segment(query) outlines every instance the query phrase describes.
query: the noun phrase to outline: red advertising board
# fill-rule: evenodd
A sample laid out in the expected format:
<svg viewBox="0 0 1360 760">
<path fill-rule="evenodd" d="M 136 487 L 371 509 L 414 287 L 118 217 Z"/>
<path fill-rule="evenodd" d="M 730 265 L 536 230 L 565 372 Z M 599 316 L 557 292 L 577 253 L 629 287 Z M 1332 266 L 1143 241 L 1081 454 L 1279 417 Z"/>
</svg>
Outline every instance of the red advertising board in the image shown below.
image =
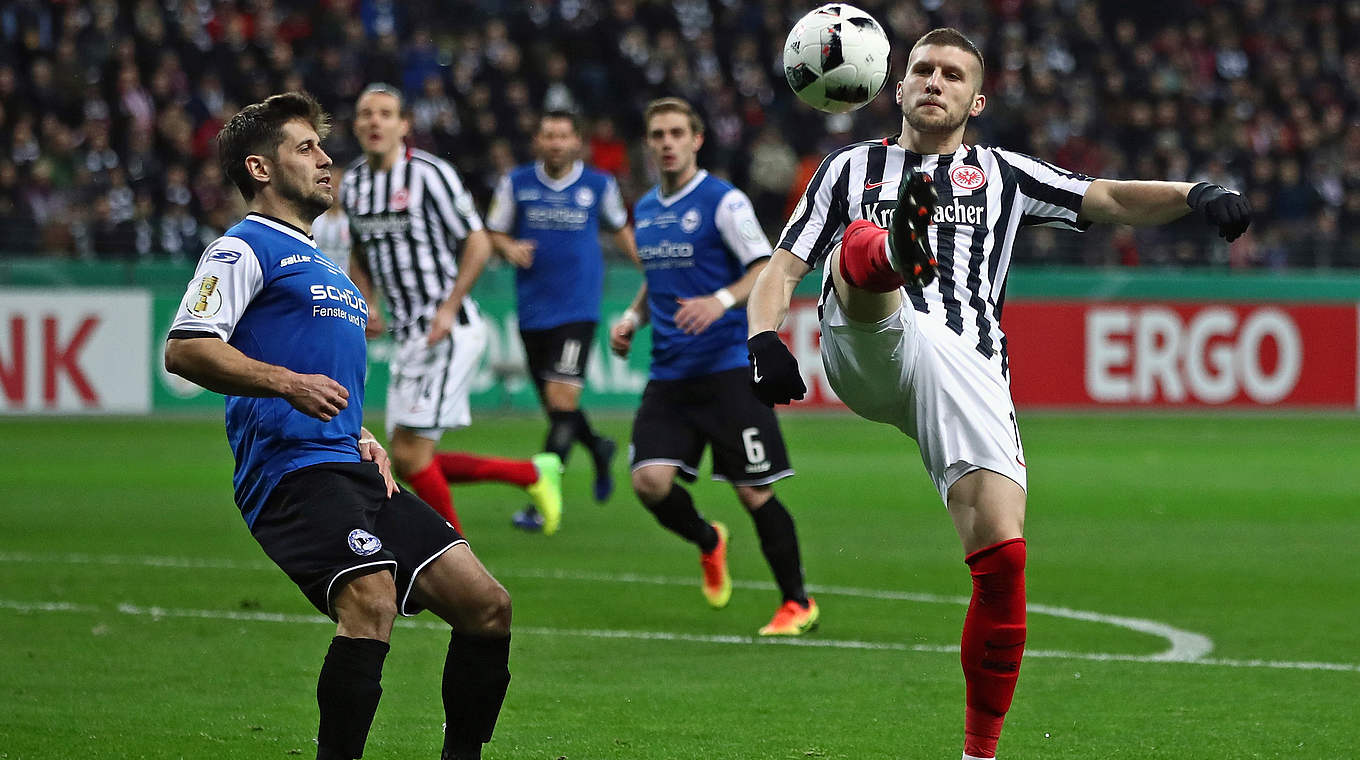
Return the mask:
<svg viewBox="0 0 1360 760">
<path fill-rule="evenodd" d="M 1259 407 L 1266 406 L 1356 408 L 1357 404 L 1357 326 L 1360 321 L 1356 305 L 1310 305 L 1251 303 L 1119 302 L 1113 303 L 1015 302 L 1007 304 L 1002 322 L 1008 338 L 1013 398 L 1018 406 L 1081 407 Z"/>
<path fill-rule="evenodd" d="M 1353 409 L 1360 405 L 1360 351 L 1360 308 L 1352 304 L 1335 305 L 1247 303 L 1021 301 L 1008 303 L 1002 321 L 1008 340 L 1013 399 L 1018 407 L 1085 408 L 1277 407 Z M 792 408 L 817 409 L 844 408 L 829 387 L 820 360 L 816 300 L 800 298 L 793 303 L 781 334 L 798 360 L 809 391 L 807 399 Z"/>
</svg>

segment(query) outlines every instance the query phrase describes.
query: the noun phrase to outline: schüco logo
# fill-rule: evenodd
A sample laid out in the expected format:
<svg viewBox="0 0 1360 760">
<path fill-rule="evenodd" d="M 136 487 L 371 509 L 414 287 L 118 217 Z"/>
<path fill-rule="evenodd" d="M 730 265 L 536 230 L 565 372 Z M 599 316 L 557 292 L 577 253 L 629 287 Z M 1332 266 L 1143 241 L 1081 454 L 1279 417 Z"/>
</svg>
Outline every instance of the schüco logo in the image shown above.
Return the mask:
<svg viewBox="0 0 1360 760">
<path fill-rule="evenodd" d="M 1165 307 L 1109 307 L 1089 310 L 1085 327 L 1085 387 L 1091 399 L 1101 402 L 1179 402 L 1226 403 L 1243 394 L 1256 403 L 1268 404 L 1284 400 L 1296 389 L 1303 365 L 1303 341 L 1298 327 L 1288 313 L 1270 307 L 1243 312 L 1228 307 L 1207 307 L 1186 315 Z"/>
</svg>

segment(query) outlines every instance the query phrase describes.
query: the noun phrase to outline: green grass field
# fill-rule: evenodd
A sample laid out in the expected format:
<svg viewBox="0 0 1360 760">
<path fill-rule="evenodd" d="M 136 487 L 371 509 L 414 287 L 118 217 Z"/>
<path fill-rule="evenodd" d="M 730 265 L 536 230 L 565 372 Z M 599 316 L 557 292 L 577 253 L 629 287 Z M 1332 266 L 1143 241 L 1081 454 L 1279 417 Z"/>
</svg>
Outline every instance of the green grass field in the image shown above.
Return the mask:
<svg viewBox="0 0 1360 760">
<path fill-rule="evenodd" d="M 550 539 L 514 532 L 508 518 L 524 497 L 508 485 L 463 486 L 454 495 L 477 554 L 510 591 L 515 603 L 514 678 L 488 760 L 753 758 L 958 759 L 962 744 L 962 681 L 956 650 L 969 583 L 956 538 L 910 441 L 888 428 L 845 416 L 787 416 L 785 427 L 799 476 L 778 486 L 798 522 L 809 582 L 824 611 L 821 630 L 795 643 L 752 640 L 778 603 L 751 526 L 727 488 L 705 481 L 692 489 L 703 512 L 733 527 L 734 602 L 720 613 L 707 609 L 699 593 L 696 552 L 659 528 L 632 497 L 619 462 L 620 491 L 603 507 L 590 502 L 587 459 L 578 455 L 567 475 L 568 507 L 562 532 Z M 1022 414 L 1030 472 L 1028 652 L 1000 750 L 1004 758 L 1355 758 L 1355 716 L 1360 708 L 1360 416 L 1091 416 Z M 231 501 L 230 458 L 219 420 L 90 420 L 0 422 L 0 685 L 0 758 L 281 758 L 314 755 L 315 676 L 333 629 L 255 546 Z M 385 691 L 365 758 L 437 758 L 442 714 L 437 693 L 447 630 L 426 615 L 399 624 L 385 671 Z M 445 446 L 509 455 L 532 453 L 543 433 L 537 418 L 489 418 L 445 438 Z M 626 437 L 629 419 L 606 416 L 603 429 Z"/>
</svg>

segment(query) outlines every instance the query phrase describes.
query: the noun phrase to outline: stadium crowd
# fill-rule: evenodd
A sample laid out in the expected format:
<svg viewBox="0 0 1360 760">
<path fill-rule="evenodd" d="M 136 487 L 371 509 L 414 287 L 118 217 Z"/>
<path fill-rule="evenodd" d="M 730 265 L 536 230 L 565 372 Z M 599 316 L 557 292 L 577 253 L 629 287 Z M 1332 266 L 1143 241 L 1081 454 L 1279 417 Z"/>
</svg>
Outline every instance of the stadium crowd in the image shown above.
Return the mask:
<svg viewBox="0 0 1360 760">
<path fill-rule="evenodd" d="M 493 0 L 323 0 L 319 3 L 281 0 L 9 0 L 0 7 L 0 256 L 196 259 L 203 246 L 243 213 L 216 163 L 214 136 L 227 116 L 275 92 L 305 88 L 336 117 L 328 149 L 340 164 L 359 154 L 350 131 L 355 98 L 367 81 L 389 81 L 407 91 L 415 143 L 453 161 L 483 206 L 500 174 L 526 159 L 539 111 L 568 108 L 583 115 L 591 163 L 616 175 L 629 203 L 656 180 L 640 156 L 641 106 L 654 97 L 676 94 L 700 105 L 709 128 L 701 163 L 747 190 L 771 236 L 824 153 L 850 141 L 895 133 L 899 116 L 889 93 L 852 115 L 828 117 L 799 104 L 783 81 L 781 50 L 789 27 L 813 2 L 724 0 L 560 0 L 512 4 Z M 910 42 L 934 25 L 954 25 L 977 40 L 987 58 L 987 108 L 967 141 L 1005 145 L 1096 176 L 1207 180 L 1245 190 L 1259 214 L 1250 234 L 1230 247 L 1191 223 L 1148 230 L 1117 229 L 1080 236 L 1040 229 L 1015 250 L 1019 262 L 1138 266 L 1176 264 L 1228 267 L 1360 267 L 1360 0 L 1326 3 L 1274 0 L 950 0 L 858 0 L 888 28 L 897 50 L 891 88 Z"/>
</svg>

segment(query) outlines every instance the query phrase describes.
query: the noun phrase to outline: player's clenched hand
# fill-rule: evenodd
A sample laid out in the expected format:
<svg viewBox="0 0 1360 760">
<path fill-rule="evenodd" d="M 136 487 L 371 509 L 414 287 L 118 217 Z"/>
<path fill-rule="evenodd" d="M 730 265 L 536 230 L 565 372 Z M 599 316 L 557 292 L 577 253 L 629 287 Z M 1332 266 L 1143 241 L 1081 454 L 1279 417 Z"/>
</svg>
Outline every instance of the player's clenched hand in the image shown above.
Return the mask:
<svg viewBox="0 0 1360 760">
<path fill-rule="evenodd" d="M 283 396 L 296 410 L 327 423 L 347 407 L 349 392 L 344 386 L 327 376 L 320 374 L 294 374 L 287 390 Z"/>
<path fill-rule="evenodd" d="M 377 464 L 386 486 L 386 491 L 389 498 L 397 492 L 397 485 L 391 470 L 390 460 L 384 448 L 372 437 L 365 430 L 357 444 L 362 461 L 371 461 Z"/>
<path fill-rule="evenodd" d="M 621 358 L 627 358 L 631 349 L 631 344 L 637 328 L 637 318 L 628 312 L 623 317 L 612 325 L 609 335 L 609 340 L 611 352 Z"/>
<path fill-rule="evenodd" d="M 532 240 L 511 240 L 501 248 L 501 252 L 506 261 L 518 268 L 527 268 L 532 266 L 537 242 Z"/>
<path fill-rule="evenodd" d="M 677 327 L 687 334 L 693 335 L 701 333 L 714 323 L 726 312 L 727 308 L 713 295 L 706 295 L 697 297 L 685 297 L 676 299 L 680 305 L 674 315 L 674 320 Z"/>
<path fill-rule="evenodd" d="M 797 361 L 775 331 L 764 331 L 750 337 L 747 342 L 750 362 L 750 378 L 755 395 L 766 405 L 784 404 L 803 399 L 807 389 L 799 371 Z"/>
<path fill-rule="evenodd" d="M 1200 181 L 1187 194 L 1187 204 L 1209 223 L 1218 228 L 1219 235 L 1229 242 L 1233 241 L 1246 231 L 1252 219 L 1252 211 L 1251 204 L 1245 196 L 1218 185 Z"/>
</svg>

